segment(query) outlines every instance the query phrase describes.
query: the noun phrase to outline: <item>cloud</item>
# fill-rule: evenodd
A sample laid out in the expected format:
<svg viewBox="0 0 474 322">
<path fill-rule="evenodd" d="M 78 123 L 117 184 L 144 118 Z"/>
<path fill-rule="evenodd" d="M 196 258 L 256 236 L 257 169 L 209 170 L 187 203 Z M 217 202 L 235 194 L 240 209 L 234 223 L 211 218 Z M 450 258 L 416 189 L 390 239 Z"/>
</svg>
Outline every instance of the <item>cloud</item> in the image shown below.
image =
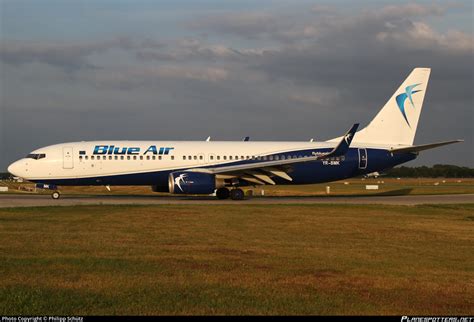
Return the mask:
<svg viewBox="0 0 474 322">
<path fill-rule="evenodd" d="M 384 7 L 380 10 L 372 11 L 376 14 L 386 18 L 391 17 L 396 17 L 423 16 L 439 16 L 444 15 L 446 11 L 450 5 L 443 6 L 436 4 L 425 4 L 409 3 L 399 5 L 388 5 Z"/>
<path fill-rule="evenodd" d="M 450 147 L 454 153 L 435 152 L 422 155 L 421 163 L 442 162 L 474 163 L 472 153 L 465 147 L 472 143 L 473 69 L 473 34 L 452 28 L 437 29 L 449 25 L 451 11 L 447 5 L 403 4 L 350 11 L 335 5 L 329 8 L 324 6 L 257 12 L 233 12 L 200 16 L 178 33 L 168 33 L 165 41 L 153 37 L 117 38 L 93 41 L 63 43 L 3 41 L 0 47 L 4 95 L 3 101 L 4 131 L 10 150 L 2 155 L 12 159 L 27 148 L 50 144 L 54 139 L 62 141 L 103 138 L 148 139 L 192 139 L 211 136 L 221 139 L 237 139 L 249 134 L 253 139 L 296 140 L 317 137 L 322 140 L 337 136 L 353 122 L 368 122 L 413 68 L 419 66 L 433 67 L 416 142 L 423 143 L 446 139 L 466 138 L 465 146 Z M 54 128 L 54 135 L 33 136 L 45 128 Z M 60 122 L 63 118 L 81 122 Z M 169 120 L 179 120 L 179 127 Z"/>
<path fill-rule="evenodd" d="M 418 49 L 449 50 L 453 51 L 466 52 L 472 51 L 474 47 L 474 40 L 473 36 L 459 31 L 449 31 L 444 34 L 434 31 L 428 24 L 421 22 L 410 22 L 406 28 L 399 28 L 395 25 L 392 25 L 384 31 L 381 31 L 376 34 L 376 38 L 379 42 L 395 44 L 398 46 L 404 46 L 405 48 Z"/>
<path fill-rule="evenodd" d="M 226 13 L 218 15 L 208 15 L 198 19 L 191 23 L 190 22 L 190 27 L 210 30 L 222 33 L 237 35 L 248 38 L 257 38 L 264 34 L 271 33 L 277 30 L 282 22 L 277 19 L 274 15 L 262 12 L 245 12 L 241 13 Z"/>
<path fill-rule="evenodd" d="M 301 88 L 296 90 L 294 89 L 290 92 L 288 98 L 292 101 L 301 104 L 312 106 L 329 106 L 335 103 L 340 99 L 339 94 L 337 89 L 321 88 L 323 89 L 317 90 L 313 89 L 304 91 L 303 92 Z"/>
<path fill-rule="evenodd" d="M 174 61 L 178 59 L 179 58 L 175 56 L 177 55 L 170 54 L 172 53 L 153 51 L 140 50 L 136 52 L 136 58 L 141 61 Z"/>
<path fill-rule="evenodd" d="M 297 41 L 295 45 L 285 46 L 278 50 L 267 52 L 255 63 L 254 67 L 265 72 L 272 78 L 282 78 L 302 83 L 325 84 L 349 84 L 359 90 L 362 85 L 358 80 L 362 74 L 374 81 L 381 77 L 381 72 L 386 71 L 388 76 L 396 75 L 401 69 L 408 70 L 416 66 L 430 66 L 446 75 L 456 71 L 461 80 L 469 81 L 473 78 L 472 53 L 474 45 L 473 35 L 454 30 L 442 33 L 435 31 L 428 23 L 408 19 L 405 15 L 437 14 L 442 11 L 428 6 L 413 6 L 387 7 L 355 14 L 339 16 L 331 21 L 329 25 L 325 23 L 316 27 L 319 32 L 316 38 L 309 42 L 301 42 Z"/>
<path fill-rule="evenodd" d="M 386 27 L 395 25 L 391 21 L 406 22 L 411 18 L 416 18 L 434 16 L 444 16 L 450 8 L 460 6 L 452 3 L 441 4 L 424 4 L 408 3 L 399 5 L 389 5 L 381 7 L 362 10 L 357 13 L 343 14 L 341 10 L 335 6 L 327 5 L 314 5 L 310 10 L 315 16 L 302 14 L 301 12 L 295 13 L 246 12 L 232 13 L 222 13 L 218 15 L 210 15 L 199 18 L 190 23 L 190 27 L 210 31 L 220 34 L 234 35 L 249 39 L 260 39 L 264 38 L 276 40 L 286 43 L 293 43 L 307 39 L 317 40 L 319 37 L 338 29 L 343 29 L 347 31 L 346 27 L 358 24 L 362 21 L 375 23 L 383 21 Z"/>
<path fill-rule="evenodd" d="M 183 62 L 196 61 L 240 61 L 244 63 L 249 60 L 256 57 L 262 56 L 264 52 L 271 51 L 271 49 L 259 48 L 254 48 L 236 49 L 220 44 L 209 44 L 198 39 L 192 38 L 178 41 L 173 46 L 169 46 L 165 49 L 151 50 L 137 50 L 136 55 L 137 59 L 141 61 L 160 61 L 164 62 L 169 61 Z"/>
<path fill-rule="evenodd" d="M 95 84 L 99 88 L 107 88 L 125 90 L 131 90 L 140 87 L 155 88 L 167 81 L 186 80 L 190 80 L 204 82 L 216 82 L 225 81 L 229 76 L 229 71 L 223 68 L 211 67 L 179 66 L 181 65 L 164 65 L 153 67 L 132 67 L 110 70 L 103 69 L 97 71 L 92 74 L 87 74 L 83 75 L 83 79 Z"/>
<path fill-rule="evenodd" d="M 95 66 L 88 62 L 87 58 L 93 54 L 102 53 L 113 48 L 126 49 L 130 49 L 135 46 L 129 38 L 121 37 L 112 40 L 101 42 L 67 43 L 31 42 L 5 41 L 0 44 L 0 61 L 13 65 L 19 65 L 37 62 L 42 63 L 61 68 L 67 71 L 72 71 L 84 68 L 92 68 Z"/>
</svg>

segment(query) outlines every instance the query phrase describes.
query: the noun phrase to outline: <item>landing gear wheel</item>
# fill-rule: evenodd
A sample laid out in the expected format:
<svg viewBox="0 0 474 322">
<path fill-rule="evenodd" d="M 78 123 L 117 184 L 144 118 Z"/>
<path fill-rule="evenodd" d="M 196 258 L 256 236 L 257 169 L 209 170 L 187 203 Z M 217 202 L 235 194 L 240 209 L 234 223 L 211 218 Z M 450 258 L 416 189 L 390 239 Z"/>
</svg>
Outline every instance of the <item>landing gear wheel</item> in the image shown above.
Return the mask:
<svg viewBox="0 0 474 322">
<path fill-rule="evenodd" d="M 228 199 L 230 195 L 230 193 L 229 189 L 225 188 L 218 188 L 216 192 L 216 197 L 219 199 Z"/>
<path fill-rule="evenodd" d="M 234 189 L 230 191 L 230 198 L 233 200 L 243 200 L 244 198 L 244 194 L 243 190 L 239 189 Z"/>
<path fill-rule="evenodd" d="M 53 199 L 59 199 L 60 197 L 60 193 L 58 191 L 54 191 L 51 196 Z"/>
</svg>

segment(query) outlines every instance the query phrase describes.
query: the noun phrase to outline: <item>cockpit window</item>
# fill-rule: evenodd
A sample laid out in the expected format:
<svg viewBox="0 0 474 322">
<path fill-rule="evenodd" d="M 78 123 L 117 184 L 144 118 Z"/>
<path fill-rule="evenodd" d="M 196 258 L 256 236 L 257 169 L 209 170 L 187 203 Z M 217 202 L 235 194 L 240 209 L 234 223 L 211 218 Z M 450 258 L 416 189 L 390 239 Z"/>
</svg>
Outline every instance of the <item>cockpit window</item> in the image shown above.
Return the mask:
<svg viewBox="0 0 474 322">
<path fill-rule="evenodd" d="M 29 158 L 37 160 L 41 159 L 46 157 L 46 154 L 38 154 L 30 153 L 32 154 L 28 154 L 26 158 Z"/>
</svg>

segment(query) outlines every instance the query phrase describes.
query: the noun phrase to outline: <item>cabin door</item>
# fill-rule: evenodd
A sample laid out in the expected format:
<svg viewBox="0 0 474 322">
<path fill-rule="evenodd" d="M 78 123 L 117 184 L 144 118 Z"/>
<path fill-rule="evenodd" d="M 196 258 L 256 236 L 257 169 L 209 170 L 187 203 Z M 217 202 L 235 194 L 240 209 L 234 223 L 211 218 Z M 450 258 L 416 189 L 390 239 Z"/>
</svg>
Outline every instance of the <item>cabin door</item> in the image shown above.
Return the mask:
<svg viewBox="0 0 474 322">
<path fill-rule="evenodd" d="M 64 147 L 63 150 L 63 168 L 66 169 L 71 169 L 74 167 L 73 156 L 73 148 L 71 147 Z"/>
</svg>

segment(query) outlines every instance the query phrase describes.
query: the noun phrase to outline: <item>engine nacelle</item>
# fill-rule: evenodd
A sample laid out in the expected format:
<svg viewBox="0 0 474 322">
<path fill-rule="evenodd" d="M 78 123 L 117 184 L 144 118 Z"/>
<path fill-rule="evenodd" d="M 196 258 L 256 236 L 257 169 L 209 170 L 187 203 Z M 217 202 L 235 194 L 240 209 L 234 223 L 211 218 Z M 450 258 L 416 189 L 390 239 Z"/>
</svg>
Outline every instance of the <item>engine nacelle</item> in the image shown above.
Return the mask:
<svg viewBox="0 0 474 322">
<path fill-rule="evenodd" d="M 216 188 L 216 180 L 215 175 L 211 174 L 195 172 L 172 172 L 169 176 L 168 184 L 170 193 L 179 194 L 210 194 L 214 192 Z"/>
</svg>

